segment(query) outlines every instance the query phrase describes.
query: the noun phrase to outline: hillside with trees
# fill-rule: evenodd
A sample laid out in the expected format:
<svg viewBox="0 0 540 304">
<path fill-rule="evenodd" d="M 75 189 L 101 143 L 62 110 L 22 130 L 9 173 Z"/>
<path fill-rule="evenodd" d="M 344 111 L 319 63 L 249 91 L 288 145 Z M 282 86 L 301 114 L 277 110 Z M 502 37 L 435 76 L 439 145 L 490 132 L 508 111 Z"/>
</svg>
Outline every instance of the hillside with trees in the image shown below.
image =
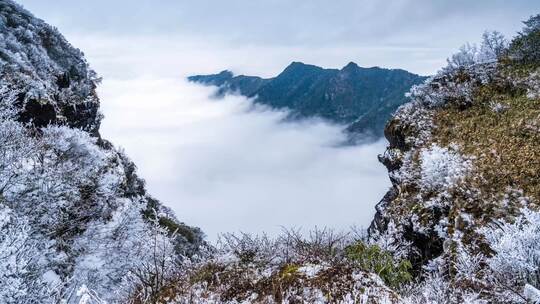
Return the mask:
<svg viewBox="0 0 540 304">
<path fill-rule="evenodd" d="M 290 111 L 290 118 L 299 119 L 318 117 L 332 122 L 345 125 L 347 132 L 353 140 L 370 138 L 377 139 L 383 136 L 384 126 L 398 107 L 408 101 L 404 94 L 414 85 L 421 84 L 426 78 L 403 70 L 395 69 L 386 69 L 377 67 L 363 68 L 352 62 L 341 69 L 324 69 L 320 67 L 299 62 L 293 62 L 284 71 L 274 78 L 266 79 L 254 76 L 234 76 L 232 72 L 226 71 L 213 75 L 204 75 L 192 76 L 188 78 L 191 82 L 217 87 L 217 96 L 237 93 L 253 99 L 255 103 L 263 104 L 275 109 L 286 109 Z"/>
</svg>

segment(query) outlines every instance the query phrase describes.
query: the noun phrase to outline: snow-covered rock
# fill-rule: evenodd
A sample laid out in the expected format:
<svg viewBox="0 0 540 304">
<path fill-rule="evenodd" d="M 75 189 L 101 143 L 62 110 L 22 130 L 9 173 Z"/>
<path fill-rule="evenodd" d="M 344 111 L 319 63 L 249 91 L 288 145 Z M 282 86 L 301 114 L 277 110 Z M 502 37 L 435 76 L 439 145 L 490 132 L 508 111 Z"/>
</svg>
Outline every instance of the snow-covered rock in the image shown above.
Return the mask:
<svg viewBox="0 0 540 304">
<path fill-rule="evenodd" d="M 99 100 L 95 90 L 99 79 L 89 67 L 81 52 L 70 45 L 58 31 L 35 17 L 11 0 L 0 0 L 0 303 L 111 303 L 124 301 L 141 283 L 136 274 L 145 269 L 151 271 L 157 253 L 168 268 L 162 272 L 174 269 L 172 263 L 186 255 L 193 254 L 203 242 L 203 235 L 201 231 L 178 222 L 170 211 L 146 193 L 143 180 L 137 177 L 134 165 L 124 153 L 99 137 Z"/>
</svg>

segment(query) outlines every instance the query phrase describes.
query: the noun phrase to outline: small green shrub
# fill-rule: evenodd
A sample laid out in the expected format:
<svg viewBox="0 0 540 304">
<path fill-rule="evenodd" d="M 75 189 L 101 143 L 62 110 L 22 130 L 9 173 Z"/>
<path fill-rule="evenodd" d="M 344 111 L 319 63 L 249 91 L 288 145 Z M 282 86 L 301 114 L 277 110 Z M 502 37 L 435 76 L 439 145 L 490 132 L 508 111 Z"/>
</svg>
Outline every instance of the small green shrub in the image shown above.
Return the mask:
<svg viewBox="0 0 540 304">
<path fill-rule="evenodd" d="M 387 285 L 392 288 L 397 288 L 411 281 L 412 277 L 411 271 L 412 267 L 411 262 L 405 259 L 399 260 L 395 260 L 391 253 L 382 249 L 376 245 L 368 245 L 362 242 L 358 242 L 346 248 L 346 254 L 347 258 L 357 264 L 362 270 L 377 273 Z"/>
<path fill-rule="evenodd" d="M 197 241 L 197 237 L 192 228 L 182 223 L 177 222 L 175 219 L 170 218 L 166 216 L 158 216 L 157 211 L 159 207 L 159 202 L 152 198 L 148 198 L 147 208 L 142 211 L 143 218 L 150 221 L 153 221 L 157 218 L 159 226 L 167 230 L 168 234 L 176 234 L 184 237 L 188 242 L 193 244 Z"/>
<path fill-rule="evenodd" d="M 298 265 L 294 264 L 286 264 L 281 270 L 279 274 L 279 277 L 282 279 L 286 279 L 294 276 L 297 275 L 298 271 L 300 267 Z"/>
</svg>

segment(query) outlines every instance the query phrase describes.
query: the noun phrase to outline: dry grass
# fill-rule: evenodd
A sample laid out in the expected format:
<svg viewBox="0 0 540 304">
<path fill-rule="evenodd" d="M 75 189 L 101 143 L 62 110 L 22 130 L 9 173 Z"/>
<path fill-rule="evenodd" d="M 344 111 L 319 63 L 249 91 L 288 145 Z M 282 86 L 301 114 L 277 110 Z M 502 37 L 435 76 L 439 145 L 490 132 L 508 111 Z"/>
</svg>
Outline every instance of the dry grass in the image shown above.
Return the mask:
<svg viewBox="0 0 540 304">
<path fill-rule="evenodd" d="M 523 190 L 524 195 L 536 201 L 540 200 L 540 100 L 532 100 L 522 96 L 493 95 L 490 101 L 475 102 L 469 109 L 461 110 L 451 106 L 437 112 L 435 119 L 437 127 L 434 133 L 435 140 L 443 146 L 453 143 L 459 144 L 465 154 L 474 157 L 475 174 L 473 180 L 469 180 L 471 186 L 481 191 L 484 198 L 495 197 L 511 189 Z M 494 110 L 494 104 L 500 104 L 500 110 Z"/>
<path fill-rule="evenodd" d="M 355 237 L 327 229 L 316 229 L 307 236 L 300 235 L 298 231 L 288 230 L 274 240 L 264 236 L 255 236 L 247 234 L 236 235 L 230 234 L 224 235 L 217 250 L 217 255 L 199 263 L 190 263 L 182 265 L 177 274 L 173 275 L 152 299 L 133 298 L 131 303 L 150 303 L 154 304 L 175 303 L 236 303 L 246 301 L 250 303 L 307 303 L 304 298 L 314 296 L 331 303 L 336 303 L 350 296 L 374 299 L 381 297 L 389 297 L 391 301 L 397 301 L 398 295 L 370 272 L 378 273 L 383 281 L 388 281 L 397 287 L 399 282 L 411 281 L 410 264 L 406 260 L 395 261 L 390 253 L 375 246 L 367 246 Z"/>
</svg>

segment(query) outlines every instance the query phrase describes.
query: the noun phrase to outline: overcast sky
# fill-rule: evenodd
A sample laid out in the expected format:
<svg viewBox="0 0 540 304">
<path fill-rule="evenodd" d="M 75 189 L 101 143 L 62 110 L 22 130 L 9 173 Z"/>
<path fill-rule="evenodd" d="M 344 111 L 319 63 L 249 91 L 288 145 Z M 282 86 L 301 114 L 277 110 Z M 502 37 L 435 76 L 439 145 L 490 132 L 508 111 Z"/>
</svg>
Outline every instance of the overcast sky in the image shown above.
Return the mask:
<svg viewBox="0 0 540 304">
<path fill-rule="evenodd" d="M 511 37 L 521 26 L 520 21 L 540 11 L 540 1 L 532 0 L 429 0 L 337 0 L 333 1 L 313 0 L 233 0 L 225 1 L 203 0 L 97 0 L 87 1 L 57 0 L 53 1 L 33 0 L 20 0 L 24 6 L 60 29 L 75 43 L 84 38 L 91 41 L 106 41 L 112 44 L 127 41 L 138 41 L 132 46 L 147 48 L 157 56 L 170 60 L 168 68 L 183 75 L 198 72 L 208 72 L 228 68 L 240 73 L 254 73 L 269 77 L 280 71 L 291 61 L 303 61 L 328 67 L 340 67 L 353 60 L 363 66 L 377 66 L 402 68 L 421 74 L 431 74 L 441 66 L 450 53 L 465 42 L 477 42 L 484 29 L 498 30 Z M 82 48 L 91 46 L 91 42 L 83 41 L 77 45 Z"/>
<path fill-rule="evenodd" d="M 343 138 L 340 127 L 316 120 L 291 123 L 280 122 L 285 113 L 264 109 L 250 110 L 252 102 L 234 95 L 220 101 L 210 99 L 211 89 L 186 83 L 184 77 L 191 74 L 216 72 L 227 68 L 237 73 L 274 76 L 292 61 L 301 61 L 326 67 L 341 67 L 353 60 L 363 66 L 402 68 L 421 74 L 432 74 L 443 65 L 447 57 L 463 43 L 478 41 L 484 29 L 495 29 L 512 36 L 521 26 L 520 21 L 540 11 L 540 1 L 507 1 L 341 0 L 330 1 L 314 0 L 273 0 L 265 1 L 243 0 L 216 1 L 202 0 L 130 0 L 56 1 L 20 0 L 22 4 L 37 16 L 58 27 L 71 43 L 83 51 L 92 66 L 104 79 L 99 89 L 102 111 L 105 115 L 101 131 L 104 137 L 124 148 L 134 160 L 151 193 L 171 207 L 183 222 L 200 226 L 213 241 L 219 232 L 236 231 L 276 233 L 281 226 L 310 228 L 324 226 L 346 229 L 352 225 L 369 226 L 375 207 L 390 185 L 385 168 L 377 160 L 377 154 L 384 152 L 386 141 L 355 147 L 336 147 Z"/>
</svg>

